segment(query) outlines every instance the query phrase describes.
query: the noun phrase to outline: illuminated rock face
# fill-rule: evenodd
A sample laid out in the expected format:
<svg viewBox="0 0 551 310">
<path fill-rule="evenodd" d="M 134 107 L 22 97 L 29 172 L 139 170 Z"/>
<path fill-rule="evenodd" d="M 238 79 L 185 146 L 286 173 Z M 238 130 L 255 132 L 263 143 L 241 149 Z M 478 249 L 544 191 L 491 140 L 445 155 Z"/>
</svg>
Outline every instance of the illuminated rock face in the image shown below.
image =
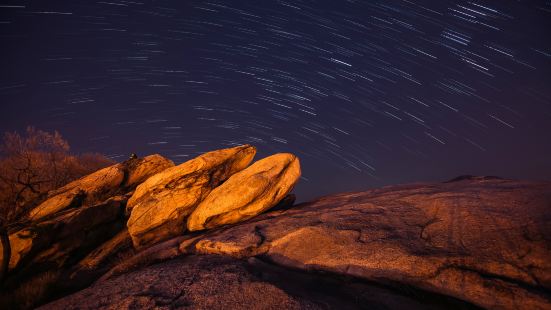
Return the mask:
<svg viewBox="0 0 551 310">
<path fill-rule="evenodd" d="M 52 215 L 67 208 L 78 207 L 82 205 L 85 199 L 91 200 L 95 200 L 101 196 L 107 198 L 117 189 L 124 179 L 124 172 L 119 163 L 112 166 L 104 168 L 91 174 L 72 182 L 61 188 L 49 194 L 51 197 L 32 210 L 30 214 L 30 218 L 36 221 Z"/>
<path fill-rule="evenodd" d="M 248 145 L 209 152 L 189 161 L 155 175 L 139 185 L 128 203 L 127 209 L 131 210 L 127 226 L 135 247 L 140 247 L 157 242 L 164 239 L 182 234 L 185 230 L 185 221 L 187 217 L 195 208 L 212 190 L 237 172 L 247 167 L 252 160 L 256 152 L 256 148 Z"/>
<path fill-rule="evenodd" d="M 175 166 L 173 162 L 157 154 L 130 160 L 101 169 L 89 175 L 85 176 L 49 193 L 49 198 L 35 208 L 30 213 L 30 219 L 34 221 L 41 220 L 67 208 L 78 207 L 82 205 L 92 205 L 100 202 L 120 193 L 126 193 L 134 188 L 149 177 L 170 167 Z"/>
<path fill-rule="evenodd" d="M 258 161 L 249 167 L 233 175 L 225 182 L 210 193 L 199 205 L 188 218 L 187 224 L 188 230 L 193 231 L 212 228 L 223 225 L 236 223 L 253 217 L 271 208 L 281 201 L 292 189 L 299 179 L 301 173 L 299 160 L 295 155 L 284 153 L 273 155 Z"/>
<path fill-rule="evenodd" d="M 383 283 L 396 283 L 454 297 L 485 308 L 512 308 L 551 309 L 551 249 L 548 244 L 551 239 L 551 183 L 524 182 L 489 178 L 470 178 L 448 183 L 424 184 L 390 187 L 362 192 L 328 196 L 311 203 L 300 204 L 288 210 L 269 212 L 244 223 L 209 233 L 190 242 L 182 242 L 179 253 L 221 254 L 240 258 L 258 256 L 287 267 L 346 275 Z"/>
</svg>

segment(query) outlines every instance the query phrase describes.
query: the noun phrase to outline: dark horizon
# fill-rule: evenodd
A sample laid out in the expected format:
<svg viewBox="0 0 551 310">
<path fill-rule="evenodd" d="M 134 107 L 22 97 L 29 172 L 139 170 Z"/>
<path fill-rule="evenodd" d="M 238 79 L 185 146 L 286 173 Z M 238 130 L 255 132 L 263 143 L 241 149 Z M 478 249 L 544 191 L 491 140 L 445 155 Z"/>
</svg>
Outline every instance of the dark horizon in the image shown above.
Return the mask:
<svg viewBox="0 0 551 310">
<path fill-rule="evenodd" d="M 208 151 L 246 143 L 258 146 L 257 160 L 277 152 L 291 152 L 300 157 L 303 175 L 295 190 L 299 202 L 328 194 L 412 182 L 445 181 L 460 175 L 490 175 L 518 179 L 551 180 L 551 14 L 551 3 L 543 1 L 519 1 L 512 3 L 493 3 L 489 1 L 384 1 L 362 2 L 275 1 L 261 4 L 230 1 L 142 1 L 111 1 L 90 3 L 86 1 L 6 1 L 0 5 L 0 33 L 2 44 L 0 87 L 0 131 L 23 131 L 28 124 L 43 130 L 58 130 L 69 142 L 74 152 L 101 152 L 120 162 L 134 152 L 141 156 L 158 153 L 180 163 Z"/>
</svg>

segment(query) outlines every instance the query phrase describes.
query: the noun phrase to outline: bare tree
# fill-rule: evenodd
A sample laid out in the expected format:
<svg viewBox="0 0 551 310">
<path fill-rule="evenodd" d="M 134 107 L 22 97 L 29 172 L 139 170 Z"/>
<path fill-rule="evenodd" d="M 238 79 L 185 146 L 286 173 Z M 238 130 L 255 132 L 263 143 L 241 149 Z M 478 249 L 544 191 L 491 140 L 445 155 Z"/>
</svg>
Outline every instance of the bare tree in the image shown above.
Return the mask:
<svg viewBox="0 0 551 310">
<path fill-rule="evenodd" d="M 50 133 L 36 129 L 28 126 L 25 137 L 16 132 L 5 134 L 3 142 L 0 148 L 1 153 L 0 162 L 0 240 L 3 248 L 2 261 L 0 268 L 0 283 L 5 277 L 9 268 L 9 261 L 11 257 L 11 247 L 9 241 L 9 231 L 15 227 L 21 225 L 27 212 L 44 198 L 49 191 L 65 185 L 69 182 L 113 163 L 103 155 L 97 154 L 87 154 L 76 156 L 69 153 L 69 144 L 57 131 Z"/>
</svg>

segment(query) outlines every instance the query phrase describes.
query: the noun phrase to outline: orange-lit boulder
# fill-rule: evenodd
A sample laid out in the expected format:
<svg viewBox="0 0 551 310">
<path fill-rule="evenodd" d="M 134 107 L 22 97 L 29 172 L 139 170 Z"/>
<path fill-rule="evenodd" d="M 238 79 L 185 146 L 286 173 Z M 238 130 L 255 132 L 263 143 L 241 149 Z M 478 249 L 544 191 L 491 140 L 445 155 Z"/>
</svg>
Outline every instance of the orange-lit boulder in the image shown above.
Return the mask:
<svg viewBox="0 0 551 310">
<path fill-rule="evenodd" d="M 188 218 L 187 224 L 188 230 L 193 231 L 205 229 L 238 222 L 251 218 L 269 209 L 277 204 L 290 192 L 300 177 L 301 173 L 299 160 L 294 154 L 282 153 L 270 156 L 256 162 L 246 169 L 235 174 L 221 185 L 213 190 L 199 205 Z"/>
<path fill-rule="evenodd" d="M 85 176 L 49 193 L 49 198 L 32 210 L 29 216 L 31 220 L 35 221 L 43 219 L 52 215 L 62 210 L 73 207 L 78 207 L 82 205 L 92 205 L 105 200 L 115 195 L 128 192 L 144 181 L 149 177 L 170 167 L 174 166 L 173 162 L 159 155 L 151 155 L 143 158 L 131 159 L 124 162 L 107 167 Z"/>
<path fill-rule="evenodd" d="M 175 167 L 170 168 L 150 178 L 136 188 L 135 192 L 128 202 L 128 208 L 131 212 L 127 225 L 129 233 L 132 238 L 134 246 L 138 247 L 148 244 L 154 243 L 163 239 L 183 233 L 185 229 L 185 219 L 206 196 L 215 188 L 235 173 L 247 167 L 252 160 L 256 152 L 256 148 L 249 145 L 244 145 L 236 147 L 209 152 Z"/>
</svg>

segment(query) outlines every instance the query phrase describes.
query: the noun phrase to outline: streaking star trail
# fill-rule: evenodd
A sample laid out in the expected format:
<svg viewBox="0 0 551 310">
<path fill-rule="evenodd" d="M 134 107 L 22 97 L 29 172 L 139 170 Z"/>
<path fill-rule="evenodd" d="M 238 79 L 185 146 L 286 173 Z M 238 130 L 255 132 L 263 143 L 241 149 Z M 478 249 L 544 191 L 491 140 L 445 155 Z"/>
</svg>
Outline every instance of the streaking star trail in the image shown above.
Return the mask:
<svg viewBox="0 0 551 310">
<path fill-rule="evenodd" d="M 494 175 L 545 180 L 551 178 L 551 3 L 547 1 L 353 1 L 91 1 L 29 1 L 3 0 L 0 4 L 1 67 L 0 92 L 2 131 L 18 130 L 28 125 L 61 131 L 76 150 L 102 152 L 119 161 L 131 154 L 160 153 L 179 163 L 213 149 L 247 143 L 259 147 L 258 159 L 275 152 L 292 152 L 300 156 L 304 174 L 297 190 L 302 201 L 322 194 L 420 180 L 445 180 L 461 174 Z"/>
</svg>

